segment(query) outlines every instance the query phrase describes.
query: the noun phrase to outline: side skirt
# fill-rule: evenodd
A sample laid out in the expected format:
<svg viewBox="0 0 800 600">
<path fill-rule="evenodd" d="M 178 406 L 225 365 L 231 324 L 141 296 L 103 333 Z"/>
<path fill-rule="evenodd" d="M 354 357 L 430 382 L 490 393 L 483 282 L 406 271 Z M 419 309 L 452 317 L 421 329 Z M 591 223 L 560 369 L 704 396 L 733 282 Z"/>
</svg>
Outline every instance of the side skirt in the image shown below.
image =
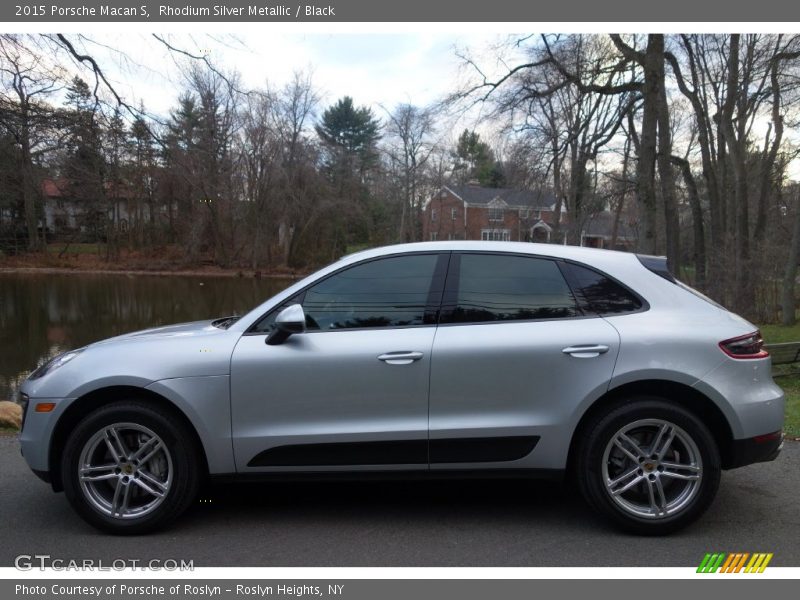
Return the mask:
<svg viewBox="0 0 800 600">
<path fill-rule="evenodd" d="M 507 462 L 522 459 L 533 451 L 539 440 L 539 436 L 497 436 L 490 437 L 450 438 L 353 442 L 284 445 L 272 447 L 257 454 L 248 462 L 247 467 L 308 466 L 403 465 L 414 465 L 495 462 Z"/>
<path fill-rule="evenodd" d="M 496 469 L 468 469 L 405 471 L 366 471 L 334 472 L 328 471 L 288 473 L 283 472 L 261 473 L 220 474 L 210 476 L 211 484 L 236 483 L 284 482 L 327 481 L 407 481 L 509 479 L 530 479 L 560 482 L 565 480 L 566 469 Z"/>
</svg>

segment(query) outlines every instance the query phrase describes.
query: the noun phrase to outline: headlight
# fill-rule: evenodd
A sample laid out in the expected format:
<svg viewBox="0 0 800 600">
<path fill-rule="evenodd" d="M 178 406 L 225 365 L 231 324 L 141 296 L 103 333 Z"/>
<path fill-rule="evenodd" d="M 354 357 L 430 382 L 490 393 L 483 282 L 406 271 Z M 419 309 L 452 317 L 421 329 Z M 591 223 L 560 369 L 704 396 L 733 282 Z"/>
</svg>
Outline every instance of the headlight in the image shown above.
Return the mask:
<svg viewBox="0 0 800 600">
<path fill-rule="evenodd" d="M 70 361 L 83 351 L 85 349 L 82 348 L 63 353 L 57 356 L 34 370 L 28 378 L 29 380 L 38 379 L 62 366 Z"/>
</svg>

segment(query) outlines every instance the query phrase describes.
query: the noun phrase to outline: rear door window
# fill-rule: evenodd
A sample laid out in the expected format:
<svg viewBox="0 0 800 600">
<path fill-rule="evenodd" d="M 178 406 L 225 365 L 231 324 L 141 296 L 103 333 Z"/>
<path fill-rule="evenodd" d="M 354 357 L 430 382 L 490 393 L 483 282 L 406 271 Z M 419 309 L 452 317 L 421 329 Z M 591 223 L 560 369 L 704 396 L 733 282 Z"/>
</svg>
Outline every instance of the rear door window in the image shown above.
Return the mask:
<svg viewBox="0 0 800 600">
<path fill-rule="evenodd" d="M 475 254 L 466 253 L 454 255 L 450 268 L 441 319 L 441 323 L 474 323 L 564 318 L 582 315 L 579 307 L 556 262 L 535 257 L 499 254 Z"/>
</svg>

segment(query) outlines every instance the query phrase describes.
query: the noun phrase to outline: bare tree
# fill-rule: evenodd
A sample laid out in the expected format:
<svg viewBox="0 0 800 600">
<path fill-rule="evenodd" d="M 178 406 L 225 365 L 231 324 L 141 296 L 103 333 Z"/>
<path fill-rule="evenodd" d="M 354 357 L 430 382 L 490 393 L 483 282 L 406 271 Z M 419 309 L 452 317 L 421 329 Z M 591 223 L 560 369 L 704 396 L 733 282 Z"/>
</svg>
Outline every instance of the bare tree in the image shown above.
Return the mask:
<svg viewBox="0 0 800 600">
<path fill-rule="evenodd" d="M 37 202 L 41 196 L 40 183 L 34 168 L 36 157 L 46 151 L 48 136 L 43 133 L 51 128 L 54 110 L 44 101 L 59 89 L 60 72 L 44 65 L 41 57 L 24 46 L 18 36 L 6 35 L 0 38 L 0 75 L 2 79 L 2 89 L 0 93 L 0 125 L 12 136 L 20 148 L 23 202 L 29 250 L 34 250 L 39 247 Z"/>
<path fill-rule="evenodd" d="M 780 183 L 779 154 L 783 145 L 784 119 L 789 105 L 796 102 L 797 93 L 792 72 L 796 67 L 798 36 L 733 34 L 729 35 L 681 35 L 675 53 L 669 51 L 665 54 L 681 94 L 689 100 L 692 108 L 704 185 L 696 188 L 709 209 L 710 247 L 708 277 L 709 293 L 738 310 L 751 314 L 756 304 L 756 290 L 760 276 L 769 264 L 762 261 L 767 255 L 764 248 L 769 222 L 769 206 Z M 767 129 L 762 141 L 754 136 L 754 127 L 767 123 Z M 687 176 L 686 168 L 682 167 L 685 181 Z"/>
<path fill-rule="evenodd" d="M 589 168 L 596 170 L 597 157 L 615 137 L 627 114 L 635 108 L 642 85 L 628 67 L 628 61 L 616 53 L 614 47 L 598 36 L 571 35 L 567 36 L 542 36 L 528 48 L 528 62 L 512 67 L 494 79 L 487 77 L 474 61 L 468 60 L 478 75 L 477 80 L 450 100 L 485 103 L 491 107 L 486 116 L 509 119 L 512 124 L 519 123 L 521 128 L 538 122 L 538 130 L 545 133 L 545 142 L 550 146 L 557 214 L 559 219 L 562 196 L 571 221 L 567 240 L 580 244 L 582 232 L 588 217 L 598 208 L 592 197 L 593 184 Z"/>
<path fill-rule="evenodd" d="M 393 111 L 386 111 L 388 120 L 387 134 L 389 139 L 387 153 L 393 166 L 399 167 L 399 176 L 402 193 L 402 203 L 400 220 L 398 228 L 398 238 L 404 241 L 417 241 L 421 233 L 419 227 L 421 217 L 422 201 L 420 192 L 423 187 L 424 172 L 428 159 L 436 146 L 433 140 L 435 114 L 432 108 L 422 108 L 406 103 L 398 105 Z"/>
</svg>

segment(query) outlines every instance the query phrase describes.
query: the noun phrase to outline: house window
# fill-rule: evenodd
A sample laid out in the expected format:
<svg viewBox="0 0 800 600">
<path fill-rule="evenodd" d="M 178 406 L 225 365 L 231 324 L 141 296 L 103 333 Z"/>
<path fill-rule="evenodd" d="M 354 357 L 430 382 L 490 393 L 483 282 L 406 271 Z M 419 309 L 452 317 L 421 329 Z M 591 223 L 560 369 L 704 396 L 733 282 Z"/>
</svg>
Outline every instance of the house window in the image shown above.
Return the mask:
<svg viewBox="0 0 800 600">
<path fill-rule="evenodd" d="M 520 219 L 528 219 L 532 218 L 535 220 L 541 219 L 541 209 L 534 209 L 529 208 L 525 209 L 520 209 Z"/>
<path fill-rule="evenodd" d="M 431 241 L 437 241 L 438 237 L 438 232 L 432 232 L 431 231 L 430 236 Z"/>
<path fill-rule="evenodd" d="M 456 220 L 457 218 L 458 212 L 456 208 L 452 208 L 451 211 L 451 220 Z"/>
<path fill-rule="evenodd" d="M 438 215 L 438 210 L 436 209 L 432 209 L 431 212 L 431 221 L 437 221 Z"/>
<path fill-rule="evenodd" d="M 483 229 L 481 232 L 481 240 L 486 241 L 510 241 L 510 229 Z"/>
<path fill-rule="evenodd" d="M 489 221 L 502 222 L 504 219 L 504 210 L 501 208 L 489 208 L 488 211 Z"/>
</svg>

